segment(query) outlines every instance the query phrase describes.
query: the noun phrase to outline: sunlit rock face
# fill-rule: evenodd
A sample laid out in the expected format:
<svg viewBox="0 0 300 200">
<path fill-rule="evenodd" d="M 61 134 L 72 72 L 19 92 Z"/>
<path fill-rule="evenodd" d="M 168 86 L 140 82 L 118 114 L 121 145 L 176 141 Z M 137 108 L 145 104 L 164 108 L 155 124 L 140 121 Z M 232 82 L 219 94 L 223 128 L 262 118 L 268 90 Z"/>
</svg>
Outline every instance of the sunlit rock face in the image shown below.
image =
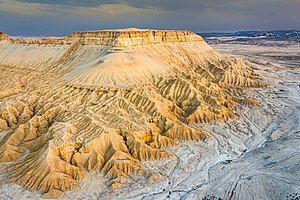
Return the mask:
<svg viewBox="0 0 300 200">
<path fill-rule="evenodd" d="M 44 198 L 55 198 L 64 195 L 64 191 L 78 188 L 78 181 L 83 179 L 89 172 L 98 171 L 107 178 L 107 186 L 113 189 L 121 187 L 141 177 L 152 179 L 162 176 L 143 168 L 140 162 L 161 159 L 169 159 L 173 155 L 165 148 L 175 146 L 179 140 L 207 140 L 207 134 L 193 125 L 235 118 L 237 113 L 232 110 L 238 103 L 247 106 L 258 103 L 254 100 L 249 99 L 234 89 L 245 87 L 263 87 L 253 65 L 244 61 L 224 57 L 216 52 L 199 36 L 189 31 L 178 31 L 125 29 L 100 31 L 76 32 L 67 37 L 31 38 L 14 38 L 0 32 L 0 109 L 0 145 L 1 178 L 3 184 L 14 182 L 32 191 L 36 190 L 42 193 Z"/>
<path fill-rule="evenodd" d="M 4 41 L 9 39 L 9 36 L 3 32 L 0 32 L 0 41 Z"/>
</svg>

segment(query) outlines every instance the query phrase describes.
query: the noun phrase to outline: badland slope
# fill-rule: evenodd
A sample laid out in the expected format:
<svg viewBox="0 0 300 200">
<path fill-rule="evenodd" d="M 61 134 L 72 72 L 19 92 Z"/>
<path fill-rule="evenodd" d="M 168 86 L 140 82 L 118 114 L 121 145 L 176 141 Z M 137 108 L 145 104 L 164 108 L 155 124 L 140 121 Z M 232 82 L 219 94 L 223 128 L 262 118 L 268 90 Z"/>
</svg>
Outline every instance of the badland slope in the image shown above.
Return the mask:
<svg viewBox="0 0 300 200">
<path fill-rule="evenodd" d="M 107 177 L 107 186 L 113 189 L 121 187 L 141 177 L 153 180 L 163 178 L 161 173 L 153 173 L 141 165 L 141 161 L 146 161 L 171 158 L 172 154 L 166 148 L 176 146 L 178 141 L 189 140 L 204 140 L 208 139 L 206 134 L 194 125 L 235 118 L 238 114 L 234 109 L 237 104 L 248 106 L 258 102 L 243 96 L 243 88 L 252 87 L 264 87 L 255 71 L 255 66 L 245 61 L 224 57 L 216 52 L 199 36 L 189 31 L 177 31 L 125 29 L 99 31 L 77 32 L 65 37 L 31 38 L 15 38 L 0 32 L 0 160 L 1 164 L 0 175 L 2 185 L 14 182 L 30 190 L 42 192 L 44 198 L 55 198 L 63 195 L 64 191 L 78 188 L 78 181 L 83 179 L 89 172 L 96 171 Z"/>
</svg>

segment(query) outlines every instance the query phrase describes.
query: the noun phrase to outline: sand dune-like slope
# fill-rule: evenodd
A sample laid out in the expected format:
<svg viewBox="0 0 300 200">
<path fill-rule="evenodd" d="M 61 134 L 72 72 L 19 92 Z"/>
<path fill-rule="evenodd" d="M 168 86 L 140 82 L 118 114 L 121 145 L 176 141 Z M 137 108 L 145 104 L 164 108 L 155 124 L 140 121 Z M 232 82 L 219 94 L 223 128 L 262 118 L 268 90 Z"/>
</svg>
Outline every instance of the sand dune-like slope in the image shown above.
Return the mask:
<svg viewBox="0 0 300 200">
<path fill-rule="evenodd" d="M 165 31 L 127 29 L 119 30 L 76 32 L 69 36 L 58 38 L 14 38 L 0 32 L 0 166 L 0 179 L 3 184 L 14 182 L 23 186 L 30 190 L 42 192 L 44 198 L 54 198 L 64 195 L 64 191 L 78 188 L 78 181 L 83 179 L 89 172 L 96 171 L 104 175 L 110 188 L 119 188 L 143 176 L 154 180 L 162 176 L 149 171 L 141 165 L 141 161 L 172 158 L 172 154 L 167 149 L 182 140 L 205 140 L 208 136 L 193 125 L 238 117 L 233 107 L 238 104 L 251 105 L 257 102 L 244 96 L 240 89 L 248 87 L 264 87 L 255 71 L 255 67 L 247 62 L 224 57 L 213 50 L 200 36 L 188 31 Z"/>
</svg>

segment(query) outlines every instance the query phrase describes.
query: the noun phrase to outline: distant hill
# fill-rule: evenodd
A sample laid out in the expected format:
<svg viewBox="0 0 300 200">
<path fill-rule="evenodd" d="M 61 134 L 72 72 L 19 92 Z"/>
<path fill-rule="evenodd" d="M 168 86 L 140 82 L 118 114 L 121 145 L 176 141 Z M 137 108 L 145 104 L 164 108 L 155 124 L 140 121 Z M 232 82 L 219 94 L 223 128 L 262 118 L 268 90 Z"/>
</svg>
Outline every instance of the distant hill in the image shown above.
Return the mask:
<svg viewBox="0 0 300 200">
<path fill-rule="evenodd" d="M 300 42 L 300 30 L 276 30 L 272 31 L 246 31 L 228 32 L 224 33 L 220 32 L 204 33 L 197 33 L 202 36 L 210 43 L 244 43 L 251 44 L 255 43 L 255 44 L 259 43 L 265 45 L 267 44 L 270 45 L 270 42 L 282 41 L 295 42 Z M 279 44 L 277 43 L 271 43 L 274 44 Z"/>
</svg>

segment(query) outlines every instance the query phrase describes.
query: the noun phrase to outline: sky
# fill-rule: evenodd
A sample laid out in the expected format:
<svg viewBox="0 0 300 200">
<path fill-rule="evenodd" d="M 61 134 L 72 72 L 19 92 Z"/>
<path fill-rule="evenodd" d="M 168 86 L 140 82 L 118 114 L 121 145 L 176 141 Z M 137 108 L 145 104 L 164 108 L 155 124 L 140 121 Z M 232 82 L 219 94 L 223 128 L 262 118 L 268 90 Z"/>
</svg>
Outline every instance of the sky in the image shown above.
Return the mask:
<svg viewBox="0 0 300 200">
<path fill-rule="evenodd" d="M 0 0 L 0 30 L 10 35 L 17 36 L 47 36 L 52 35 L 56 36 L 67 35 L 75 31 L 134 27 L 139 28 L 164 29 L 187 29 L 196 32 L 223 32 L 245 30 L 268 30 L 291 29 L 300 29 L 300 0 Z"/>
</svg>

